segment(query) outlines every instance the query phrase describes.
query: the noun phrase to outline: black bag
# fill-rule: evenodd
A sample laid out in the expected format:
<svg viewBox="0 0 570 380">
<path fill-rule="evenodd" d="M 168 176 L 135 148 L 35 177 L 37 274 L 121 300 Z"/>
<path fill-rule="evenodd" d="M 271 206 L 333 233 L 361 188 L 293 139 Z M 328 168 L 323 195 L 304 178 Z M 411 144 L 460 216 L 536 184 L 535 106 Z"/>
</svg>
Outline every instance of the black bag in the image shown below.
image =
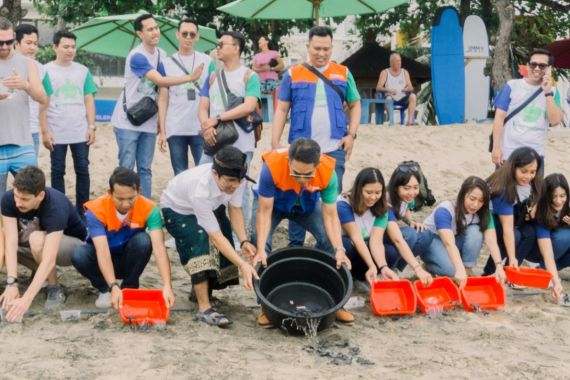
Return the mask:
<svg viewBox="0 0 570 380">
<path fill-rule="evenodd" d="M 420 179 L 420 191 L 414 200 L 414 206 L 413 211 L 419 211 L 424 205 L 431 206 L 435 204 L 436 200 L 431 190 L 428 185 L 428 181 L 423 172 L 419 163 L 415 161 L 404 161 L 397 166 L 402 167 L 406 167 L 413 171 L 418 172 Z"/>
<path fill-rule="evenodd" d="M 542 92 L 542 88 L 539 88 L 526 100 L 518 107 L 505 117 L 505 119 L 503 122 L 503 126 L 511 119 L 516 115 L 522 110 L 531 102 Z M 491 133 L 489 137 L 489 145 L 488 150 L 491 154 L 493 147 L 493 133 Z"/>
<path fill-rule="evenodd" d="M 263 121 L 261 116 L 258 112 L 254 111 L 249 116 L 243 117 L 239 119 L 234 119 L 235 123 L 247 133 L 249 133 L 262 124 Z M 221 74 L 223 83 L 227 97 L 227 110 L 232 109 L 244 103 L 245 99 L 244 97 L 238 96 L 232 93 L 229 89 L 224 71 L 222 69 Z"/>
<path fill-rule="evenodd" d="M 213 145 L 209 145 L 204 139 L 204 146 L 203 144 L 205 154 L 211 156 L 215 155 L 220 149 L 226 146 L 233 144 L 238 139 L 239 135 L 233 121 L 224 121 L 219 123 L 216 127 L 216 143 Z M 228 100 L 226 97 L 226 91 L 224 91 L 223 85 L 220 79 L 219 71 L 216 71 L 216 75 L 221 97 L 226 111 L 228 110 Z"/>
<path fill-rule="evenodd" d="M 123 92 L 123 108 L 130 123 L 134 126 L 140 126 L 155 115 L 158 111 L 156 100 L 149 96 L 145 96 L 132 106 L 127 109 L 126 91 L 126 87 L 124 87 Z M 158 54 L 157 69 L 160 63 L 160 50 L 158 50 Z M 157 87 L 155 85 L 155 91 L 157 91 Z"/>
</svg>

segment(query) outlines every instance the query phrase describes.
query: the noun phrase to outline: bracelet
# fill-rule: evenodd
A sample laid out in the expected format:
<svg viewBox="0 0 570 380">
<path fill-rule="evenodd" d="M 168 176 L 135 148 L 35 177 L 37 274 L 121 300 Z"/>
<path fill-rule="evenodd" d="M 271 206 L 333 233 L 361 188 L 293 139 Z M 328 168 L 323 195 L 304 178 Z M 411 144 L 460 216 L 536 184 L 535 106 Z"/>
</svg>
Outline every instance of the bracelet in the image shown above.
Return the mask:
<svg viewBox="0 0 570 380">
<path fill-rule="evenodd" d="M 250 240 L 246 239 L 240 242 L 240 249 L 243 249 L 243 245 L 246 243 L 248 243 L 252 244 Z"/>
<path fill-rule="evenodd" d="M 108 288 L 109 292 L 111 292 L 113 288 L 114 286 L 115 288 L 115 286 L 120 288 L 119 283 L 116 281 L 114 281 L 109 284 L 108 283 Z"/>
</svg>

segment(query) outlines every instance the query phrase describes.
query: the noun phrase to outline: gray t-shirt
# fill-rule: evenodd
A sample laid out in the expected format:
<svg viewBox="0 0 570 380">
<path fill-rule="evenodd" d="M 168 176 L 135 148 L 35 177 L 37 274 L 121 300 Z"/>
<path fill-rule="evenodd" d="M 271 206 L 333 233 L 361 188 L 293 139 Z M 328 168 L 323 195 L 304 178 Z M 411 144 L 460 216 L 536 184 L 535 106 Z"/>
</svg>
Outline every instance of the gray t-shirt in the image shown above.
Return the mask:
<svg viewBox="0 0 570 380">
<path fill-rule="evenodd" d="M 0 124 L 2 130 L 0 134 L 0 145 L 13 145 L 24 146 L 33 145 L 30 129 L 29 112 L 29 97 L 25 91 L 21 90 L 15 90 L 9 98 L 0 101 Z M 14 53 L 8 60 L 0 60 L 0 81 L 13 74 L 14 69 L 24 80 L 28 80 L 29 76 L 28 70 L 31 60 L 24 56 L 18 53 Z"/>
</svg>

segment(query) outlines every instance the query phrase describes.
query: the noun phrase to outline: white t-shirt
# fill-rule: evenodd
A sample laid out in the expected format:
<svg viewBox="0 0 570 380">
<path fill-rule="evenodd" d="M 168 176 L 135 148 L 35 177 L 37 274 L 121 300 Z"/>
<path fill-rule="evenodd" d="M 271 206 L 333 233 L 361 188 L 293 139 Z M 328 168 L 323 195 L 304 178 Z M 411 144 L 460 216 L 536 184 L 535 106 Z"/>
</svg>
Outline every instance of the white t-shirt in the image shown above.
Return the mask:
<svg viewBox="0 0 570 380">
<path fill-rule="evenodd" d="M 180 214 L 187 215 L 195 215 L 198 223 L 206 232 L 215 232 L 221 230 L 213 212 L 220 206 L 230 204 L 235 207 L 242 207 L 242 202 L 245 180 L 233 194 L 227 194 L 221 191 L 214 178 L 212 172 L 212 164 L 204 164 L 185 171 L 171 179 L 161 196 L 160 203 L 161 208 L 169 208 Z"/>
<path fill-rule="evenodd" d="M 334 139 L 331 138 L 331 129 L 329 113 L 326 94 L 324 85 L 326 85 L 321 79 L 317 79 L 314 107 L 311 122 L 311 138 L 319 144 L 322 153 L 329 153 L 338 150 L 340 140 Z M 329 64 L 325 66 L 317 69 L 321 72 L 327 71 Z"/>
<path fill-rule="evenodd" d="M 245 97 L 246 89 L 244 78 L 248 69 L 241 65 L 238 69 L 231 71 L 224 70 L 229 90 L 235 95 Z M 217 79 L 215 78 L 209 88 L 210 110 L 210 115 L 214 116 L 225 112 L 225 108 L 221 96 Z M 247 133 L 234 122 L 236 128 L 239 136 L 237 141 L 231 145 L 243 152 L 253 152 L 255 149 L 255 137 L 253 132 Z M 249 80 L 251 80 L 251 76 L 256 74 L 252 72 Z"/>
<path fill-rule="evenodd" d="M 135 104 L 145 96 L 149 96 L 155 99 L 157 95 L 154 83 L 145 77 L 146 73 L 154 69 L 164 76 L 164 61 L 168 55 L 160 48 L 156 47 L 152 54 L 145 49 L 141 43 L 127 55 L 125 64 L 124 91 L 126 90 L 127 109 Z M 140 132 L 144 132 L 156 134 L 158 122 L 158 113 L 139 126 L 133 126 L 128 120 L 125 112 L 123 109 L 123 92 L 121 92 L 115 107 L 112 117 L 111 122 L 113 126 L 120 129 L 125 129 Z M 159 51 L 160 53 L 160 65 L 159 62 Z"/>
<path fill-rule="evenodd" d="M 39 103 L 34 100 L 29 96 L 30 118 L 30 130 L 32 134 L 39 133 Z M 44 66 L 40 62 L 34 61 L 35 64 L 38 71 L 39 78 L 43 81 L 47 71 Z"/>
<path fill-rule="evenodd" d="M 166 115 L 165 127 L 167 138 L 173 136 L 183 136 L 198 135 L 201 129 L 198 116 L 200 95 L 200 91 L 192 82 L 188 82 L 181 85 L 173 86 L 168 88 L 169 100 Z M 209 79 L 208 71 L 211 61 L 211 57 L 199 52 L 195 52 L 189 56 L 180 55 L 178 52 L 164 61 L 164 69 L 167 76 L 181 76 L 186 75 L 178 65 L 172 60 L 175 59 L 186 69 L 188 73 L 192 73 L 200 64 L 204 64 L 202 73 L 197 82 L 201 88 L 205 82 Z M 188 100 L 188 91 L 194 91 L 194 100 Z"/>
<path fill-rule="evenodd" d="M 76 62 L 72 62 L 70 66 L 60 66 L 53 62 L 49 62 L 44 66 L 49 75 L 53 89 L 53 93 L 50 102 L 47 113 L 48 119 L 48 128 L 56 144 L 71 144 L 83 142 L 87 141 L 87 134 L 88 124 L 85 103 L 85 91 L 92 91 L 95 85 L 87 67 Z"/>
</svg>

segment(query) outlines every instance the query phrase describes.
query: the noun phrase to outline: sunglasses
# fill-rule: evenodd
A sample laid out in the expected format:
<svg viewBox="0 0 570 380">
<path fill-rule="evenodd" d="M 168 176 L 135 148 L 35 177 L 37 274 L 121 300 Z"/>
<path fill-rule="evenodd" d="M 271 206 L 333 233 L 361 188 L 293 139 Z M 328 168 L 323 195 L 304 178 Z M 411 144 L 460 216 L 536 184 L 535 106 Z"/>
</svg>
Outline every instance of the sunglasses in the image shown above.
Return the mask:
<svg viewBox="0 0 570 380">
<path fill-rule="evenodd" d="M 314 178 L 315 174 L 315 170 L 312 171 L 308 173 L 299 173 L 292 170 L 290 172 L 290 176 L 294 178 L 303 179 L 310 179 Z"/>
<path fill-rule="evenodd" d="M 539 70 L 545 70 L 549 65 L 545 63 L 529 62 L 528 64 L 531 69 L 536 69 L 537 67 L 541 69 Z"/>
<path fill-rule="evenodd" d="M 396 168 L 400 171 L 404 173 L 418 172 L 419 171 L 417 167 L 416 166 L 406 165 L 400 165 Z"/>
<path fill-rule="evenodd" d="M 219 42 L 216 44 L 216 48 L 222 49 L 224 46 L 225 45 L 234 45 L 234 46 L 238 44 L 232 43 Z"/>
<path fill-rule="evenodd" d="M 181 36 L 184 38 L 186 38 L 191 37 L 189 38 L 194 39 L 196 38 L 198 34 L 195 32 L 181 32 Z"/>
<path fill-rule="evenodd" d="M 0 46 L 6 45 L 7 46 L 11 46 L 14 42 L 16 40 L 12 39 L 9 39 L 11 40 L 0 40 Z"/>
</svg>

